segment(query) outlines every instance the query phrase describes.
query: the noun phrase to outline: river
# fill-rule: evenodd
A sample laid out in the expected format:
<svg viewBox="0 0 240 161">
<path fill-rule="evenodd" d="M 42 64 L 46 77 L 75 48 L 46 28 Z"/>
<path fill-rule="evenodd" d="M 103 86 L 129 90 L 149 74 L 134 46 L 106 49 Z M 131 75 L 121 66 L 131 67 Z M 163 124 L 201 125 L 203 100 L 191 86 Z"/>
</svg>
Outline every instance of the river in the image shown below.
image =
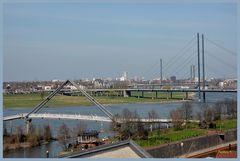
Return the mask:
<svg viewBox="0 0 240 161">
<path fill-rule="evenodd" d="M 142 117 L 147 117 L 150 110 L 155 110 L 160 117 L 161 118 L 169 118 L 169 114 L 171 110 L 175 109 L 182 106 L 182 102 L 170 102 L 168 103 L 158 103 L 136 104 L 123 104 L 107 106 L 108 110 L 114 114 L 121 113 L 124 108 L 126 108 L 132 111 L 136 110 L 138 114 Z M 11 150 L 3 154 L 5 158 L 45 158 L 46 156 L 45 152 L 48 150 L 49 152 L 49 157 L 53 158 L 57 156 L 62 149 L 60 145 L 56 140 L 46 145 L 30 148 L 26 148 Z M 71 114 L 93 115 L 104 116 L 104 114 L 95 106 L 80 106 L 76 107 L 50 107 L 41 109 L 40 113 L 44 113 Z M 73 128 L 77 125 L 80 121 L 53 120 L 33 119 L 32 123 L 34 127 L 38 127 L 48 123 L 51 127 L 52 132 L 55 137 L 57 136 L 58 129 L 60 125 L 64 122 L 68 127 Z M 104 129 L 104 131 L 100 134 L 99 138 L 111 136 L 114 134 L 110 130 L 110 123 L 103 122 L 87 121 L 81 121 L 83 123 L 87 125 L 87 130 L 97 130 Z M 212 104 L 219 100 L 223 100 L 226 98 L 237 99 L 237 93 L 207 93 L 206 96 L 207 100 L 206 101 L 207 103 Z M 32 109 L 28 108 L 9 108 L 3 110 L 3 116 L 13 115 L 13 114 L 29 112 Z M 7 130 L 10 132 L 14 132 L 15 127 L 20 125 L 20 126 L 24 127 L 24 120 L 13 120 L 15 121 L 10 121 L 6 123 Z M 197 98 L 192 101 L 193 109 L 195 112 L 199 110 L 201 105 Z"/>
</svg>

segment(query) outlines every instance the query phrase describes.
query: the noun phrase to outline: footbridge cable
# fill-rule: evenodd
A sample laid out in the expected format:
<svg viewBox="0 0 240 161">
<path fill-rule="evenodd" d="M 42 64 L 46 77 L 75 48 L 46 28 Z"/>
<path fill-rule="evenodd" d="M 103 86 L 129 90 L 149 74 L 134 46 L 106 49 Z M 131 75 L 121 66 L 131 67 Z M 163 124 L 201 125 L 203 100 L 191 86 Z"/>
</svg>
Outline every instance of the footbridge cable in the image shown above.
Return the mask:
<svg viewBox="0 0 240 161">
<path fill-rule="evenodd" d="M 112 113 L 109 111 L 100 103 L 91 96 L 84 90 L 78 86 L 75 82 L 68 80 L 66 81 L 53 92 L 49 95 L 40 103 L 36 106 L 35 105 L 34 109 L 25 115 L 25 118 L 28 119 L 29 115 L 33 113 L 37 113 L 39 110 L 43 108 L 45 104 L 53 98 L 63 87 L 69 83 L 76 87 L 84 96 L 86 96 L 89 101 L 93 103 L 105 114 L 113 121 L 114 118 Z"/>
</svg>

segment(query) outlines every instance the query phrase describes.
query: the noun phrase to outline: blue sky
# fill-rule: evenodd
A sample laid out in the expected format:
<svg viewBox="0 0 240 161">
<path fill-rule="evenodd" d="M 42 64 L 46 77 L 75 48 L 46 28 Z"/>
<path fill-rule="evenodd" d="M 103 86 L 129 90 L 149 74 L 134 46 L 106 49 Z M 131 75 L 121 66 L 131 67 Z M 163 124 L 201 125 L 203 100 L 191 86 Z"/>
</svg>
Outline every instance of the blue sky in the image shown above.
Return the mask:
<svg viewBox="0 0 240 161">
<path fill-rule="evenodd" d="M 122 71 L 127 71 L 130 77 L 136 76 L 150 79 L 159 77 L 159 59 L 163 58 L 163 66 L 173 59 L 174 61 L 164 71 L 163 76 L 168 77 L 175 74 L 179 78 L 190 76 L 190 64 L 197 64 L 196 51 L 196 32 L 203 33 L 206 38 L 234 52 L 230 53 L 215 46 L 208 41 L 205 41 L 206 59 L 206 74 L 208 78 L 213 77 L 236 77 L 237 69 L 237 58 L 236 54 L 237 46 L 237 6 L 233 3 L 164 3 L 149 4 L 121 3 L 116 4 L 106 3 L 21 3 L 16 4 L 11 3 L 3 5 L 4 31 L 3 43 L 4 48 L 3 81 L 39 80 L 64 79 L 75 79 L 99 77 L 110 77 L 114 78 L 120 75 Z M 191 49 L 184 54 L 179 51 L 192 39 Z M 174 60 L 176 54 L 180 57 Z"/>
</svg>

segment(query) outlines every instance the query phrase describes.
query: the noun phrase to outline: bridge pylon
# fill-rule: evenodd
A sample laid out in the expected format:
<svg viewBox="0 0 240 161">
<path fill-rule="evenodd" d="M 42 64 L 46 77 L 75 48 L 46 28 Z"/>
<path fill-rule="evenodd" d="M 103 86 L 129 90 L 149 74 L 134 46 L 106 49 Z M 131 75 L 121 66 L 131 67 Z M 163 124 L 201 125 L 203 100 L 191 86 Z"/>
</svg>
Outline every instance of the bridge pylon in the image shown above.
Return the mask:
<svg viewBox="0 0 240 161">
<path fill-rule="evenodd" d="M 113 114 L 109 111 L 106 109 L 106 107 L 101 104 L 91 96 L 84 90 L 78 86 L 75 82 L 68 80 L 67 80 L 54 91 L 50 94 L 41 102 L 36 106 L 35 106 L 33 110 L 26 114 L 25 117 L 25 118 L 28 123 L 29 117 L 29 115 L 32 114 L 36 113 L 41 109 L 43 108 L 45 104 L 53 98 L 63 87 L 69 83 L 76 87 L 78 91 L 79 90 L 84 96 L 86 96 L 89 101 L 93 103 L 106 115 L 113 121 Z"/>
</svg>

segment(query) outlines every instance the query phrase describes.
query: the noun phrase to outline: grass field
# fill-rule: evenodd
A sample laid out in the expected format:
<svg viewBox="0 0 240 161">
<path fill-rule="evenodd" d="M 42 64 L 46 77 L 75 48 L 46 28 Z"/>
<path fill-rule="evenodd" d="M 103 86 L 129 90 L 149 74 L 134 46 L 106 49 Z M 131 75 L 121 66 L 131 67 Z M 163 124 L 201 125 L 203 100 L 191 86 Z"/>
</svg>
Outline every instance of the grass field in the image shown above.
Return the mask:
<svg viewBox="0 0 240 161">
<path fill-rule="evenodd" d="M 234 129 L 237 128 L 237 120 L 235 119 L 230 119 L 232 120 L 227 120 L 217 121 L 217 128 L 215 129 L 200 129 L 196 123 L 195 125 L 191 124 L 191 125 L 187 127 L 193 127 L 191 128 L 180 130 L 176 130 L 173 128 L 162 130 L 156 130 L 152 132 L 150 132 L 148 140 L 142 140 L 138 139 L 134 140 L 141 146 L 144 147 L 148 147 L 155 146 L 163 144 L 181 140 L 193 137 L 206 135 L 209 131 L 215 131 L 213 132 L 220 131 L 226 131 L 230 129 Z M 221 129 L 220 127 L 221 124 Z"/>
<path fill-rule="evenodd" d="M 149 138 L 146 140 L 138 140 L 140 139 L 135 140 L 137 144 L 138 144 L 142 147 L 146 147 L 155 146 L 163 144 L 172 142 L 189 138 L 204 135 L 205 133 L 205 131 L 201 129 L 189 129 L 179 130 L 177 131 L 172 128 L 170 129 L 160 131 L 156 131 L 150 132 Z"/>
<path fill-rule="evenodd" d="M 40 103 L 42 99 L 40 94 L 6 94 L 8 95 L 3 95 L 3 107 L 5 108 L 9 108 L 9 107 L 13 108 L 18 107 L 33 107 Z M 108 96 L 99 96 L 95 97 L 100 103 L 105 104 L 113 104 L 142 103 L 149 103 L 168 102 L 180 100 L 177 97 L 180 97 L 178 93 L 173 93 L 173 95 L 177 98 L 171 99 L 167 99 L 163 98 L 153 99 L 148 97 L 142 98 L 132 97 L 128 97 Z M 83 96 L 71 96 L 57 95 L 51 99 L 47 104 L 47 106 L 51 107 L 64 106 L 77 106 L 82 105 L 86 106 L 91 105 L 93 104 Z M 47 94 L 45 94 L 46 98 Z"/>
<path fill-rule="evenodd" d="M 216 123 L 217 125 L 217 129 L 220 129 L 224 131 L 235 128 L 237 128 L 237 119 L 233 119 L 229 120 L 226 119 L 226 120 L 219 121 L 219 119 Z"/>
</svg>

